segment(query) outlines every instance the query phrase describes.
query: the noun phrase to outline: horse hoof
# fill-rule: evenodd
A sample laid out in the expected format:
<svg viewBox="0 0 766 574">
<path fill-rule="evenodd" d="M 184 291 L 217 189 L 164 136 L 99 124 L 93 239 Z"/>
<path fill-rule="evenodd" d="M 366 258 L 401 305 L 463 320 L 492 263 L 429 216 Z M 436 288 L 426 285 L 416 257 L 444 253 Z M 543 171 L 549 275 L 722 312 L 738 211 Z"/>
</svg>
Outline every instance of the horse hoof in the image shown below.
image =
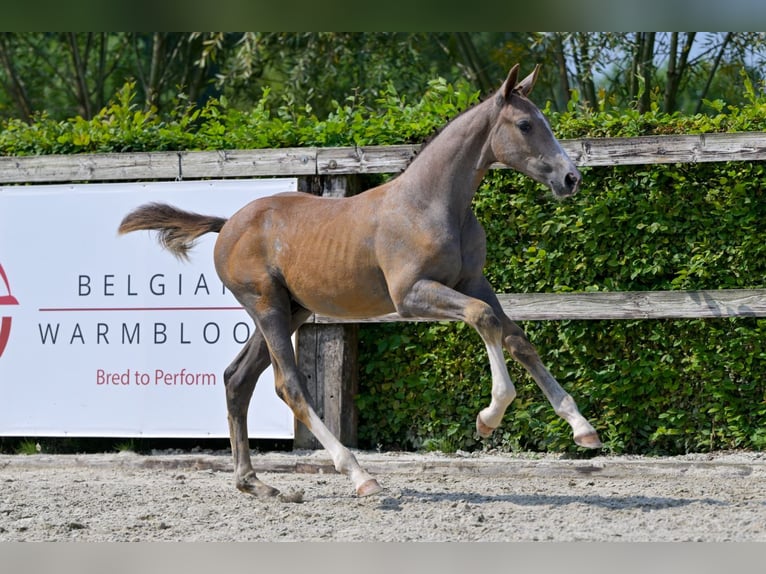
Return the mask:
<svg viewBox="0 0 766 574">
<path fill-rule="evenodd" d="M 574 440 L 577 445 L 586 448 L 593 449 L 597 449 L 602 448 L 602 444 L 599 438 L 597 433 L 595 431 L 586 434 L 574 437 Z"/>
<path fill-rule="evenodd" d="M 476 424 L 476 430 L 480 437 L 484 438 L 488 438 L 492 434 L 495 429 L 484 424 L 481 419 L 480 415 L 477 415 Z"/>
<path fill-rule="evenodd" d="M 358 496 L 363 497 L 380 493 L 383 489 L 375 479 L 369 479 L 360 485 L 356 490 Z"/>
<path fill-rule="evenodd" d="M 272 498 L 277 496 L 280 492 L 279 490 L 268 485 L 253 477 L 247 478 L 237 481 L 236 486 L 238 490 L 247 494 L 253 495 L 259 498 Z"/>
<path fill-rule="evenodd" d="M 279 490 L 268 485 L 262 483 L 258 485 L 251 485 L 245 489 L 239 489 L 247 493 L 263 499 L 274 498 L 280 494 Z"/>
<path fill-rule="evenodd" d="M 239 490 L 245 493 L 264 499 L 273 498 L 280 494 L 279 490 L 270 486 L 263 484 L 259 485 L 246 485 L 242 487 L 239 487 Z"/>
</svg>

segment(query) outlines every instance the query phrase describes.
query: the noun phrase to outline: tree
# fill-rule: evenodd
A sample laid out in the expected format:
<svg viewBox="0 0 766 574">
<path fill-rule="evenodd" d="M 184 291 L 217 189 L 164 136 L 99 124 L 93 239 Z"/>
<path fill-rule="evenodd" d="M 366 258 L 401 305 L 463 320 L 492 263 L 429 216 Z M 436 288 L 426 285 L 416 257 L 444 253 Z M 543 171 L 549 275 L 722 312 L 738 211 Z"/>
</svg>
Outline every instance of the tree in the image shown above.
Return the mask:
<svg viewBox="0 0 766 574">
<path fill-rule="evenodd" d="M 11 103 L 16 106 L 17 114 L 26 121 L 29 121 L 33 111 L 31 102 L 25 85 L 12 55 L 14 51 L 14 35 L 6 32 L 0 34 L 0 63 L 4 71 L 3 80 L 3 85 L 6 93 Z"/>
<path fill-rule="evenodd" d="M 667 68 L 667 79 L 664 93 L 663 108 L 666 111 L 671 111 L 676 109 L 677 98 L 682 79 L 688 74 L 689 64 L 689 57 L 696 34 L 695 32 L 684 33 L 683 44 L 679 52 L 679 42 L 681 34 L 678 32 L 672 32 L 670 38 L 670 43 Z"/>
<path fill-rule="evenodd" d="M 4 33 L 0 35 L 0 84 L 4 89 L 0 97 L 0 114 L 30 120 L 33 115 L 44 111 L 56 119 L 79 115 L 88 119 L 100 110 L 128 80 L 137 79 L 145 105 L 160 108 L 169 105 L 181 93 L 185 98 L 195 102 L 201 97 L 210 96 L 204 92 L 211 84 L 212 66 L 199 64 L 204 47 L 204 38 L 189 34 L 169 33 L 67 33 Z"/>
<path fill-rule="evenodd" d="M 217 42 L 204 56 L 221 62 L 217 74 L 217 85 L 235 105 L 246 105 L 253 93 L 267 87 L 276 98 L 284 98 L 298 106 L 310 104 L 315 113 L 321 116 L 334 110 L 333 100 L 341 102 L 351 95 L 371 106 L 386 86 L 393 86 L 396 92 L 407 97 L 418 97 L 430 79 L 440 75 L 454 81 L 460 77 L 467 79 L 485 94 L 496 88 L 506 72 L 488 55 L 504 35 L 485 33 L 347 33 L 332 32 L 328 33 L 245 33 L 235 43 L 234 49 L 227 52 L 223 42 Z"/>
<path fill-rule="evenodd" d="M 722 99 L 733 106 L 746 100 L 740 75 L 744 69 L 754 85 L 761 85 L 766 54 L 766 34 L 745 32 L 717 33 L 602 32 L 544 33 L 453 32 L 433 33 L 308 33 L 251 32 L 247 33 L 4 33 L 0 34 L 0 118 L 16 117 L 29 121 L 41 111 L 58 120 L 75 115 L 92 118 L 129 79 L 138 85 L 138 104 L 163 113 L 180 104 L 202 105 L 210 97 L 225 96 L 230 105 L 246 109 L 259 101 L 264 90 L 268 90 L 275 110 L 285 100 L 297 110 L 308 108 L 322 118 L 348 99 L 374 108 L 381 93 L 392 90 L 406 99 L 419 98 L 428 81 L 440 75 L 452 82 L 462 78 L 486 96 L 494 90 L 512 65 L 518 62 L 530 70 L 535 63 L 543 64 L 534 98 L 558 111 L 567 108 L 576 89 L 580 107 L 595 109 L 633 107 L 644 113 L 655 106 L 666 112 L 705 112 L 705 100 Z"/>
</svg>

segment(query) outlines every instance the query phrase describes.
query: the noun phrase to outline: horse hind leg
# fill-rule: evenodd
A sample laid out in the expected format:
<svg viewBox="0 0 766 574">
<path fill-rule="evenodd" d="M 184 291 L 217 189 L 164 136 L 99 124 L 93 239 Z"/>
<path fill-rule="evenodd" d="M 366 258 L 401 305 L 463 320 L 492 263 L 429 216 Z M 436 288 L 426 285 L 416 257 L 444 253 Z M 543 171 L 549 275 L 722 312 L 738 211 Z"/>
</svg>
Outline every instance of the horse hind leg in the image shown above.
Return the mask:
<svg viewBox="0 0 766 574">
<path fill-rule="evenodd" d="M 358 495 L 363 496 L 375 494 L 383 490 L 377 481 L 362 468 L 352 453 L 338 440 L 317 415 L 307 400 L 305 377 L 298 369 L 290 337 L 291 332 L 288 327 L 287 314 L 277 306 L 254 315 L 259 329 L 263 334 L 268 344 L 274 368 L 276 389 L 278 395 L 291 409 L 298 420 L 302 422 L 330 454 L 337 471 L 348 475 Z"/>
<path fill-rule="evenodd" d="M 348 475 L 359 497 L 380 493 L 382 489 L 378 482 L 361 467 L 352 453 L 333 435 L 306 400 L 305 383 L 302 374 L 293 372 L 289 375 L 282 373 L 280 369 L 275 369 L 276 388 L 278 394 L 293 411 L 295 415 L 310 431 L 331 455 L 336 471 Z"/>
<path fill-rule="evenodd" d="M 259 376 L 270 365 L 271 361 L 265 341 L 260 332 L 256 331 L 224 373 L 230 438 L 234 465 L 234 478 L 236 488 L 243 492 L 263 498 L 276 496 L 279 491 L 259 480 L 253 468 L 250 454 L 247 421 L 248 408 Z"/>
<path fill-rule="evenodd" d="M 272 362 L 265 339 L 260 331 L 256 330 L 229 367 L 224 372 L 230 439 L 234 464 L 235 485 L 240 491 L 264 498 L 276 496 L 279 491 L 258 479 L 253 468 L 250 454 L 247 416 L 250 402 L 259 377 Z M 311 314 L 302 308 L 293 312 L 291 323 L 291 332 L 298 328 Z"/>
</svg>

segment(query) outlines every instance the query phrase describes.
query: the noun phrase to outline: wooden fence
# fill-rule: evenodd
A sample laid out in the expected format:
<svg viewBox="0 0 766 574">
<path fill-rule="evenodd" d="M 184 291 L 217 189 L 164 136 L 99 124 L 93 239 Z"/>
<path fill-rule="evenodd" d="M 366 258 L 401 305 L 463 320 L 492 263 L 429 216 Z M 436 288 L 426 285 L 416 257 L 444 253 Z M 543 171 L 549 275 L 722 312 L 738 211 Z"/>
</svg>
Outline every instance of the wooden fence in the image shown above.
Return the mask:
<svg viewBox="0 0 766 574">
<path fill-rule="evenodd" d="M 412 145 L 327 148 L 295 148 L 252 150 L 189 151 L 0 157 L 0 184 L 19 183 L 33 183 L 203 179 L 245 177 L 286 176 L 323 176 L 374 173 L 394 173 L 403 170 L 414 156 L 419 146 Z M 736 161 L 754 161 L 766 159 L 766 134 L 759 132 L 745 133 L 654 136 L 641 137 L 562 140 L 562 146 L 578 166 L 603 166 Z"/>
<path fill-rule="evenodd" d="M 416 154 L 418 145 L 388 146 L 175 152 L 119 153 L 16 157 L 0 157 L 0 184 L 212 179 L 281 176 L 298 176 L 300 190 L 327 196 L 345 196 L 360 192 L 358 175 L 368 173 L 397 173 L 404 169 Z M 504 310 L 513 320 L 616 319 L 664 319 L 766 316 L 766 289 L 734 290 L 572 293 L 552 294 L 499 294 Z M 315 316 L 298 331 L 297 353 L 300 366 L 308 378 L 310 392 L 317 412 L 345 444 L 356 445 L 356 417 L 352 399 L 357 389 L 358 368 L 356 355 L 358 320 L 353 323 Z M 562 146 L 578 166 L 602 166 L 766 160 L 766 133 L 751 133 L 649 136 L 645 137 L 563 140 Z M 295 447 L 318 448 L 318 443 L 299 423 L 296 428 Z M 369 320 L 375 322 L 406 320 L 394 314 Z"/>
</svg>

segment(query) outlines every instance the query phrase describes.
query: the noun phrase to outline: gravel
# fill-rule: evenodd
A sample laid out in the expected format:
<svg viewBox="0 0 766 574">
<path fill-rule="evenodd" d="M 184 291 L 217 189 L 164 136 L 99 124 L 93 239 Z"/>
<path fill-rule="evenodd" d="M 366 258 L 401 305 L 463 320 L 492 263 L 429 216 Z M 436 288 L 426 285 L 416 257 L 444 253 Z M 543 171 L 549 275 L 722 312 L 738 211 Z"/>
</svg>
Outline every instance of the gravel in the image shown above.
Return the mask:
<svg viewBox="0 0 766 574">
<path fill-rule="evenodd" d="M 557 455 L 507 454 L 432 454 L 356 452 L 361 464 L 374 474 L 386 489 L 380 496 L 357 498 L 347 477 L 335 473 L 325 451 L 255 453 L 254 460 L 259 478 L 283 491 L 283 497 L 262 501 L 235 490 L 229 453 L 165 451 L 142 455 L 132 453 L 71 455 L 0 455 L 0 541 L 403 541 L 766 541 L 766 453 L 734 452 L 666 458 L 601 456 L 574 460 Z"/>
</svg>

